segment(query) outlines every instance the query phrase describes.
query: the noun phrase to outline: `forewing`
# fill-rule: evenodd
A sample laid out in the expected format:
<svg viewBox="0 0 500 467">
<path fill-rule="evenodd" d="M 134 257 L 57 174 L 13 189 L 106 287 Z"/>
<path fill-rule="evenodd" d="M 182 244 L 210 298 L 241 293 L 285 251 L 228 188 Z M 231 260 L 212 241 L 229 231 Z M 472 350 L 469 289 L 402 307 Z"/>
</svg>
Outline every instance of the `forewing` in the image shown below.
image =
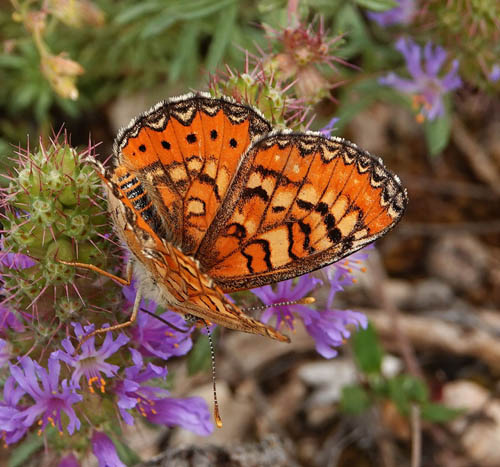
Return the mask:
<svg viewBox="0 0 500 467">
<path fill-rule="evenodd" d="M 196 251 L 224 198 L 241 159 L 250 143 L 270 131 L 270 125 L 257 111 L 224 98 L 212 98 L 204 94 L 180 97 L 161 103 L 134 121 L 120 133 L 115 143 L 115 151 L 119 164 L 124 166 L 141 180 L 158 210 L 164 224 L 167 238 L 189 256 Z"/>
<path fill-rule="evenodd" d="M 330 139 L 314 133 L 303 134 L 277 133 L 263 138 L 253 145 L 245 156 L 220 209 L 195 255 L 204 270 L 225 292 L 256 287 L 301 275 L 337 261 L 382 236 L 399 222 L 407 203 L 407 195 L 398 178 L 386 169 L 381 160 L 359 149 L 353 144 L 338 138 Z"/>
</svg>

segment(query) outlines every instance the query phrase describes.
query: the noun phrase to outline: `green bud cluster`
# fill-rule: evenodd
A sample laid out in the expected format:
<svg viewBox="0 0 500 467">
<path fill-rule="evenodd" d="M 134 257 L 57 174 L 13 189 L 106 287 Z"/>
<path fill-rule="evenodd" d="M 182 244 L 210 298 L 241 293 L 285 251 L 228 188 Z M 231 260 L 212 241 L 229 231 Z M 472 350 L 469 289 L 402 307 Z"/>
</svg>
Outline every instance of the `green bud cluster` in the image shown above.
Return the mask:
<svg viewBox="0 0 500 467">
<path fill-rule="evenodd" d="M 19 253 L 33 257 L 36 261 L 35 265 L 26 269 L 11 269 L 3 278 L 5 290 L 15 290 L 16 305 L 25 307 L 40 299 L 46 291 L 51 293 L 52 309 L 60 319 L 68 319 L 82 308 L 82 300 L 74 298 L 77 281 L 77 268 L 63 264 L 57 260 L 86 262 L 102 266 L 112 245 L 100 236 L 110 230 L 105 213 L 106 206 L 101 194 L 101 182 L 92 167 L 82 161 L 82 156 L 73 148 L 65 143 L 54 142 L 47 149 L 41 145 L 37 151 L 22 153 L 2 203 L 6 213 L 3 222 L 3 250 L 15 253 Z"/>
<path fill-rule="evenodd" d="M 258 108 L 268 120 L 272 123 L 275 128 L 287 128 L 290 124 L 288 118 L 292 112 L 289 105 L 293 103 L 293 97 L 286 94 L 286 92 L 282 87 L 263 71 L 255 72 L 250 73 L 234 74 L 225 80 L 219 79 L 214 80 L 211 84 L 211 92 L 213 96 L 218 97 L 224 95 L 228 95 L 233 97 L 237 100 Z"/>
<path fill-rule="evenodd" d="M 420 19 L 424 23 L 429 23 L 433 25 L 432 33 L 435 38 L 435 42 L 443 44 L 448 50 L 454 50 L 453 55 L 460 60 L 460 75 L 473 84 L 486 89 L 493 85 L 487 78 L 494 65 L 498 64 L 498 59 L 500 52 L 500 46 L 498 38 L 500 11 L 500 2 L 488 0 L 459 0 L 452 2 L 443 2 L 435 0 L 429 3 L 425 15 Z"/>
</svg>

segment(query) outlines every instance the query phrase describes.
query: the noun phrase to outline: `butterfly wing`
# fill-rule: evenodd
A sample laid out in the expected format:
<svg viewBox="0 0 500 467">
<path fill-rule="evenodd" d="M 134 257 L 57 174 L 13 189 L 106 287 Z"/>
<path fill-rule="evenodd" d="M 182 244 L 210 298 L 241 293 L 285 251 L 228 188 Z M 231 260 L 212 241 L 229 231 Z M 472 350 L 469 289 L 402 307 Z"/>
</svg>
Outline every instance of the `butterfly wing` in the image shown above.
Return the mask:
<svg viewBox="0 0 500 467">
<path fill-rule="evenodd" d="M 92 161 L 107 188 L 109 210 L 118 234 L 123 241 L 127 244 L 135 259 L 133 263 L 135 275 L 139 282 L 139 287 L 144 295 L 162 306 L 184 314 L 191 314 L 201 319 L 233 329 L 265 336 L 284 342 L 289 342 L 289 338 L 269 326 L 251 318 L 243 313 L 241 309 L 226 298 L 220 288 L 205 274 L 201 273 L 197 260 L 184 254 L 177 248 L 163 238 L 159 217 L 154 205 L 150 201 L 148 193 L 136 176 L 130 173 L 125 166 L 117 166 L 109 173 L 96 161 Z"/>
<path fill-rule="evenodd" d="M 335 262 L 382 236 L 400 220 L 407 203 L 407 195 L 398 178 L 384 167 L 382 161 L 361 150 L 352 144 L 339 138 L 329 139 L 314 133 L 303 134 L 277 133 L 262 138 L 252 146 L 244 157 L 221 207 L 209 228 L 195 256 L 200 262 L 202 269 L 225 291 L 248 289 L 298 276 Z"/>
<path fill-rule="evenodd" d="M 242 155 L 251 143 L 271 130 L 270 124 L 255 110 L 225 98 L 212 98 L 206 94 L 184 96 L 160 103 L 130 124 L 127 128 L 121 131 L 115 142 L 115 149 L 118 165 L 122 165 L 139 178 L 159 212 L 166 232 L 166 238 L 188 255 L 195 252 L 217 212 L 236 171 Z"/>
</svg>

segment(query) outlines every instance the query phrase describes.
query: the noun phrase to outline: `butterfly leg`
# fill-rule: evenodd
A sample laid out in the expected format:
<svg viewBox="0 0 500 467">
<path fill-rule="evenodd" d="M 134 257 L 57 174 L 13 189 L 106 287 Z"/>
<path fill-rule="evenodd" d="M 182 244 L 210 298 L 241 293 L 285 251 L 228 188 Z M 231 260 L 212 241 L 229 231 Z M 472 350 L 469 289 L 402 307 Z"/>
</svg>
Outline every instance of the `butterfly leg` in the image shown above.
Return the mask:
<svg viewBox="0 0 500 467">
<path fill-rule="evenodd" d="M 128 263 L 127 268 L 127 277 L 128 278 L 124 279 L 106 271 L 92 264 L 76 262 L 71 262 L 58 259 L 57 258 L 57 262 L 70 266 L 77 267 L 93 271 L 111 279 L 123 286 L 127 286 L 131 285 L 133 268 L 131 262 Z"/>
<path fill-rule="evenodd" d="M 95 335 L 115 331 L 127 327 L 133 324 L 137 317 L 142 297 L 142 293 L 140 289 L 138 289 L 136 295 L 131 315 L 128 321 L 122 323 L 107 327 L 98 329 L 85 336 L 79 343 L 75 351 L 75 353 L 79 351 L 80 347 L 89 339 Z"/>
</svg>

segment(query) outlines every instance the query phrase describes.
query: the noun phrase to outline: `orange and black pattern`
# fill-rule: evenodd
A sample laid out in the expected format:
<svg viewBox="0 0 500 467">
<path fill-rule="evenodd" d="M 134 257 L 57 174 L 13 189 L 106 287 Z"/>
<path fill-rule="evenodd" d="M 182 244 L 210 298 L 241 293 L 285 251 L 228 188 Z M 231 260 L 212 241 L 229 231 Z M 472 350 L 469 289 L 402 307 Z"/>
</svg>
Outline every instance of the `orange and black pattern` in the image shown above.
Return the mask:
<svg viewBox="0 0 500 467">
<path fill-rule="evenodd" d="M 117 231 L 132 253 L 142 290 L 161 305 L 227 327 L 283 340 L 288 339 L 270 327 L 248 317 L 224 297 L 224 292 L 247 289 L 298 276 L 335 262 L 375 240 L 393 228 L 402 216 L 407 203 L 407 196 L 397 177 L 388 171 L 380 160 L 339 138 L 328 138 L 315 133 L 272 132 L 271 126 L 256 110 L 224 98 L 213 98 L 205 94 L 185 96 L 161 103 L 135 120 L 120 133 L 115 143 L 115 168 L 110 172 L 102 172 L 108 191 L 110 209 Z"/>
</svg>

